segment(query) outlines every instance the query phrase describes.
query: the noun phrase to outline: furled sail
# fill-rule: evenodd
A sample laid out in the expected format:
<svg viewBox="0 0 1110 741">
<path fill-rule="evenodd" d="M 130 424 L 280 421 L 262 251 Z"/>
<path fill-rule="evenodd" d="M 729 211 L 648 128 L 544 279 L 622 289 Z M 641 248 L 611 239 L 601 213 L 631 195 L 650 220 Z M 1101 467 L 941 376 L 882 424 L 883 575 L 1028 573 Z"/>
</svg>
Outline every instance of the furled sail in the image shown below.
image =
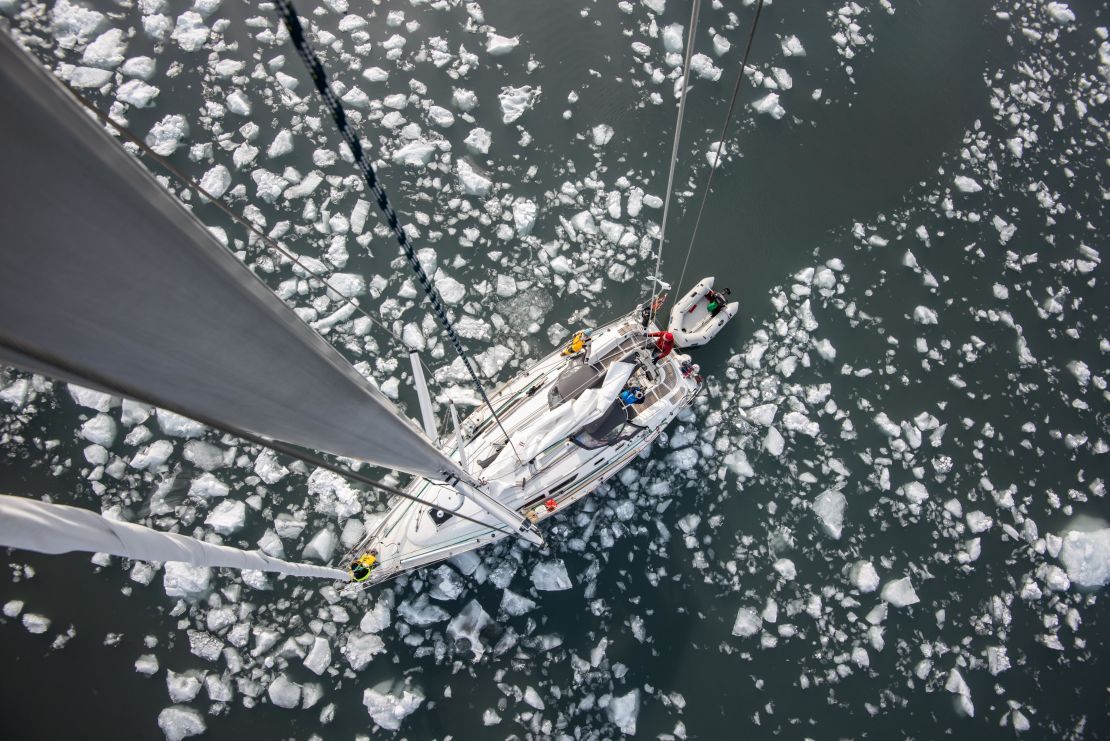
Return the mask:
<svg viewBox="0 0 1110 741">
<path fill-rule="evenodd" d="M 271 557 L 260 552 L 207 543 L 184 535 L 160 532 L 137 524 L 109 519 L 89 510 L 8 495 L 0 495 L 0 545 L 51 554 L 65 553 L 74 551 L 101 552 L 143 561 L 179 561 L 201 566 L 259 570 L 296 576 L 346 580 L 348 576 L 344 571 L 328 567 L 293 563 Z"/>
<path fill-rule="evenodd" d="M 157 405 L 230 431 L 242 431 L 431 478 L 467 475 L 439 451 L 332 347 L 309 328 L 80 108 L 67 92 L 5 33 L 0 33 L 0 132 L 0 171 L 18 174 L 18 187 L 8 188 L 0 202 L 4 246 L 0 251 L 0 361 Z"/>
</svg>

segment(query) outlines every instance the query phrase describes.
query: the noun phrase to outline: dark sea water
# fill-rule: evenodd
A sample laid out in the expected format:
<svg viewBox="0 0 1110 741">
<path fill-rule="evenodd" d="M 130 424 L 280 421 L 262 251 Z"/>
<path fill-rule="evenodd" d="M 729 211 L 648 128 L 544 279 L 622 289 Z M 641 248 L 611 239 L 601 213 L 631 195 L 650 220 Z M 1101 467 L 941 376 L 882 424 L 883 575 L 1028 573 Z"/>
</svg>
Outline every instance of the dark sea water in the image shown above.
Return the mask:
<svg viewBox="0 0 1110 741">
<path fill-rule="evenodd" d="M 546 552 L 511 542 L 338 602 L 320 583 L 274 580 L 263 591 L 222 570 L 207 593 L 183 602 L 124 560 L 8 552 L 0 600 L 51 620 L 45 634 L 29 634 L 20 617 L 0 619 L 3 697 L 0 729 L 6 738 L 162 738 L 166 707 L 200 721 L 214 738 L 647 738 L 1109 738 L 1106 590 L 1084 576 L 1074 543 L 1094 543 L 1085 567 L 1107 576 L 1107 295 L 1104 279 L 1110 62 L 1104 3 L 954 0 L 806 4 L 777 1 L 763 9 L 736 118 L 683 282 L 713 275 L 742 301 L 741 316 L 697 356 L 709 389 L 630 472 L 550 522 Z M 661 209 L 628 210 L 631 189 L 663 197 L 675 118 L 673 81 L 652 82 L 651 68 L 677 74 L 665 60 L 661 28 L 690 19 L 687 3 L 667 0 L 661 16 L 640 3 L 485 2 L 480 4 L 336 1 L 297 5 L 328 36 L 312 35 L 334 80 L 367 93 L 359 130 L 379 156 L 379 173 L 419 246 L 435 248 L 439 283 L 464 289 L 452 311 L 475 319 L 466 344 L 495 383 L 549 352 L 572 328 L 614 318 L 648 294 Z M 114 109 L 142 137 L 167 115 L 183 115 L 190 129 L 170 159 L 197 179 L 222 164 L 230 173 L 229 205 L 270 229 L 287 220 L 284 242 L 334 272 L 362 275 L 373 289 L 359 300 L 396 332 L 423 323 L 440 391 L 466 382 L 410 292 L 396 246 L 371 212 L 362 242 L 346 226 L 360 194 L 331 123 L 322 114 L 303 69 L 267 4 L 198 2 L 209 38 L 190 52 L 188 38 L 151 38 L 159 13 L 181 28 L 185 2 L 99 2 L 86 6 L 106 15 L 84 39 L 66 38 L 65 4 L 0 3 L 40 60 L 68 77 L 91 41 L 113 27 L 128 37 L 125 56 L 155 59 L 151 107 Z M 0 369 L 2 490 L 121 514 L 156 527 L 219 539 L 203 522 L 213 503 L 186 494 L 199 469 L 152 415 L 145 440 L 122 422 L 118 401 L 97 412 L 65 387 L 21 372 Z M 755 7 L 740 2 L 703 5 L 695 47 L 724 71 L 719 81 L 693 79 L 661 276 L 678 281 L 705 177 Z M 203 438 L 231 453 L 212 473 L 250 506 L 244 527 L 224 541 L 252 549 L 281 512 L 306 521 L 304 533 L 283 543 L 292 560 L 321 528 L 341 529 L 333 504 L 310 493 L 304 467 L 267 486 L 252 471 L 260 451 L 213 432 Z M 361 337 L 347 320 L 324 335 L 383 384 L 399 382 L 400 405 L 417 414 L 403 359 L 383 330 Z M 275 290 L 295 275 L 226 217 L 167 180 Z M 189 631 L 209 631 L 231 649 L 230 627 L 208 627 L 224 607 L 254 632 L 237 654 L 208 661 L 190 651 Z M 118 422 L 107 474 L 86 460 L 82 424 L 102 411 Z M 293 168 L 329 178 L 308 197 L 267 199 L 255 183 Z M 424 698 L 410 715 L 376 723 L 364 704 L 365 690 Z M 317 283 L 284 295 L 312 321 L 339 308 Z M 530 110 L 506 125 L 497 94 L 524 84 L 541 90 Z M 429 165 L 404 165 L 390 159 L 406 136 L 442 143 Z M 563 561 L 574 587 L 537 592 L 531 576 L 537 563 Z M 369 627 L 384 650 L 355 672 L 342 649 Z M 458 195 L 457 161 L 465 158 L 491 180 L 489 196 Z M 564 223 L 585 210 L 635 238 L 569 233 Z M 304 709 L 277 708 L 266 690 L 278 674 L 303 687 Z M 130 467 L 136 452 L 160 438 L 175 450 L 155 471 Z M 530 198 L 539 208 L 531 234 L 514 234 L 510 202 Z M 383 128 L 383 97 L 412 93 L 399 115 L 420 129 Z M 327 636 L 333 659 L 320 677 L 302 664 L 316 635 Z M 128 76 L 118 71 L 105 86 L 82 91 L 106 111 Z M 201 680 L 195 697 L 171 699 L 167 670 Z M 488 30 L 520 39 L 503 57 L 485 53 Z M 283 98 L 271 62 L 280 53 L 298 86 Z M 237 89 L 251 101 L 248 115 L 211 109 Z M 489 154 L 468 152 L 464 139 L 477 126 L 492 133 Z M 293 151 L 270 158 L 266 151 L 280 129 L 292 131 Z M 479 105 L 466 116 L 452 102 L 453 87 L 474 91 Z M 536 602 L 520 616 L 502 608 L 505 590 Z M 774 91 L 785 113 L 777 119 L 750 106 Z M 918 602 L 902 606 L 890 584 L 906 577 Z M 429 120 L 428 104 L 454 112 L 449 129 Z M 158 657 L 153 677 L 135 672 L 140 655 Z M 863 561 L 874 566 L 879 588 L 856 577 Z M 515 295 L 496 294 L 498 275 L 516 279 Z M 150 513 L 151 496 L 161 489 L 172 507 Z M 365 493 L 363 517 L 383 508 L 376 494 Z M 354 32 L 338 30 L 351 13 L 367 22 Z M 361 621 L 372 611 L 390 616 L 384 628 Z M 384 42 L 396 33 L 407 40 L 396 57 Z M 605 214 L 608 193 L 619 193 L 620 214 Z M 204 681 L 230 686 L 230 700 L 211 693 Z M 789 36 L 803 44 L 805 56 L 785 55 Z M 477 57 L 460 76 L 460 45 Z M 360 75 L 375 66 L 390 73 L 383 83 Z M 710 28 L 732 45 L 717 57 Z M 276 642 L 257 650 L 260 632 L 275 631 Z M 827 508 L 842 500 L 842 528 Z"/>
</svg>

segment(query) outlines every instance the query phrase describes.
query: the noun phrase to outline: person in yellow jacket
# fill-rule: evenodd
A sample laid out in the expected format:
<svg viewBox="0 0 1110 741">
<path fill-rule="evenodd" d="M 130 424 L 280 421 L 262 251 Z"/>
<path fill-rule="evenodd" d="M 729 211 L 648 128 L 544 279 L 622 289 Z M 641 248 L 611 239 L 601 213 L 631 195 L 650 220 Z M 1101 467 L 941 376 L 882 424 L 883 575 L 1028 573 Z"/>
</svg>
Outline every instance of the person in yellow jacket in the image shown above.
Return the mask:
<svg viewBox="0 0 1110 741">
<path fill-rule="evenodd" d="M 562 351 L 562 356 L 569 356 L 574 355 L 582 351 L 586 345 L 590 340 L 592 333 L 592 329 L 580 330 L 574 334 L 569 344 Z"/>
<path fill-rule="evenodd" d="M 350 566 L 350 574 L 353 581 L 357 582 L 361 582 L 366 580 L 377 565 L 378 560 L 376 552 L 373 551 L 360 555 Z"/>
</svg>

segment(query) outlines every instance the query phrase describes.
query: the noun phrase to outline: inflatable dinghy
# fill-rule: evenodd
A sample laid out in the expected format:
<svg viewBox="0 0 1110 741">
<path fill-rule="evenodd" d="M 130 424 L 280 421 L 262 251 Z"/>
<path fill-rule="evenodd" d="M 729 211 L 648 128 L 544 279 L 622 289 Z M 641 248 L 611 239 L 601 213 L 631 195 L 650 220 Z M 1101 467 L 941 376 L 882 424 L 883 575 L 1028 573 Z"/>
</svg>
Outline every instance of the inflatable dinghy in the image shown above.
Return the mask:
<svg viewBox="0 0 1110 741">
<path fill-rule="evenodd" d="M 728 321 L 738 313 L 739 302 L 728 303 L 714 315 L 708 309 L 711 299 L 709 295 L 714 285 L 714 277 L 707 277 L 700 281 L 693 289 L 682 296 L 672 308 L 667 329 L 674 335 L 676 347 L 685 348 L 702 346 L 714 338 Z"/>
</svg>

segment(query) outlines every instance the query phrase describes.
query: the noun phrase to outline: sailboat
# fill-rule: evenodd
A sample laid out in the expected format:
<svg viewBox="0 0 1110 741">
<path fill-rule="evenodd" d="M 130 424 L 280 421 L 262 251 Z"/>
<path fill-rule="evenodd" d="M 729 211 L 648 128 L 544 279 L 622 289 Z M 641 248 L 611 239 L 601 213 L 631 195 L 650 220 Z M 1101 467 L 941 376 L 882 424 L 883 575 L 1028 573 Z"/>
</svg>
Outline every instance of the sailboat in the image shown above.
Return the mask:
<svg viewBox="0 0 1110 741">
<path fill-rule="evenodd" d="M 0 131 L 13 146 L 0 148 L 0 168 L 21 175 L 21 185 L 0 201 L 8 245 L 0 253 L 0 362 L 158 406 L 383 489 L 368 477 L 324 459 L 311 451 L 349 458 L 415 477 L 388 512 L 336 569 L 291 569 L 287 573 L 333 578 L 343 570 L 365 587 L 513 535 L 540 547 L 545 544 L 540 523 L 590 493 L 641 453 L 697 395 L 701 380 L 684 348 L 709 341 L 738 310 L 730 303 L 720 322 L 702 310 L 696 328 L 677 306 L 670 319 L 676 334 L 655 324 L 661 297 L 579 337 L 487 395 L 457 337 L 429 278 L 424 275 L 373 172 L 364 164 L 366 179 L 426 291 L 430 304 L 472 375 L 485 404 L 441 436 L 436 429 L 431 399 L 418 361 L 412 367 L 424 428 L 417 426 L 286 305 L 100 126 L 69 93 L 6 35 L 0 33 Z M 24 511 L 19 525 L 0 529 L 0 542 L 50 552 L 99 548 L 113 538 L 127 540 L 127 527 L 90 535 L 99 526 L 77 516 Z M 308 66 L 344 137 L 359 158 L 360 152 L 318 64 Z M 126 542 L 114 552 L 141 558 L 189 558 L 188 550 L 132 549 Z M 303 60 L 312 60 L 288 2 L 278 2 Z M 692 304 L 709 301 L 707 289 Z"/>
</svg>

